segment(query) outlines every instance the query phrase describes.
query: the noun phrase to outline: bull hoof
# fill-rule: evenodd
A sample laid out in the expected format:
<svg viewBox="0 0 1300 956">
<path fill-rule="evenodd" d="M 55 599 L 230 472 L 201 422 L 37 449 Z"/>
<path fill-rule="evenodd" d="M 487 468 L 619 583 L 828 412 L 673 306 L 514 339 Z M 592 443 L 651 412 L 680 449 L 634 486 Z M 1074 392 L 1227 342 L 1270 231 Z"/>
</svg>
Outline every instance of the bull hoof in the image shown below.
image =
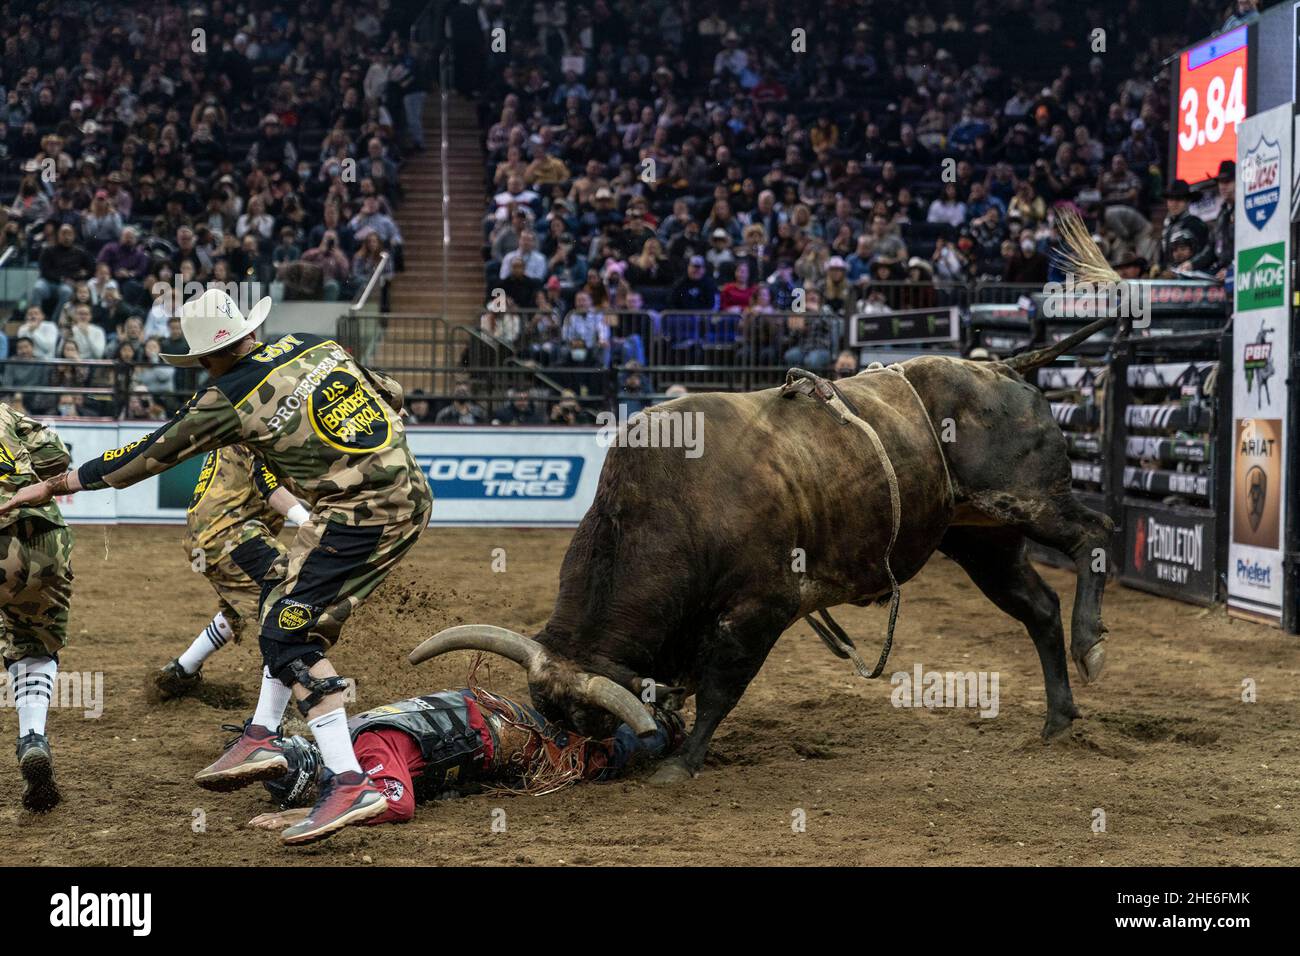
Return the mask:
<svg viewBox="0 0 1300 956">
<path fill-rule="evenodd" d="M 1093 683 L 1100 678 L 1105 662 L 1105 655 L 1104 638 L 1092 646 L 1081 659 L 1076 658 L 1076 665 L 1081 680 L 1086 684 Z"/>
<path fill-rule="evenodd" d="M 1072 725 L 1073 717 L 1080 715 L 1076 712 L 1071 716 L 1050 712 L 1041 732 L 1041 737 L 1044 742 L 1048 742 L 1068 732 Z"/>
<path fill-rule="evenodd" d="M 690 781 L 694 775 L 682 760 L 674 758 L 665 761 L 649 779 L 649 783 L 656 786 L 674 785 Z"/>
</svg>

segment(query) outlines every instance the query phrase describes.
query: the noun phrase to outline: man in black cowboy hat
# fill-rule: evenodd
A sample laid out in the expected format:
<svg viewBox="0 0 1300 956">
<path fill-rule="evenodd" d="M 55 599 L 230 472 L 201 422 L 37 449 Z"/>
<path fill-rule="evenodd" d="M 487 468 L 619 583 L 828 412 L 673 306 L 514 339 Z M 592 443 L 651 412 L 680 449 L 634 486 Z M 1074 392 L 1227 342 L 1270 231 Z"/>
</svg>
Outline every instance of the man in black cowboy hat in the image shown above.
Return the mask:
<svg viewBox="0 0 1300 956">
<path fill-rule="evenodd" d="M 1220 199 L 1220 209 L 1211 229 L 1211 246 L 1215 256 L 1208 270 L 1221 280 L 1225 277 L 1226 272 L 1233 264 L 1235 233 L 1235 179 L 1236 165 L 1232 160 L 1223 160 L 1220 165 L 1216 178 Z"/>
<path fill-rule="evenodd" d="M 1174 181 L 1166 192 L 1167 215 L 1163 224 L 1161 242 L 1161 267 L 1171 269 L 1174 264 L 1172 239 L 1176 233 L 1186 232 L 1190 234 L 1192 245 L 1192 256 L 1184 267 L 1199 271 L 1206 271 L 1214 259 L 1214 251 L 1209 241 L 1209 229 L 1203 221 L 1188 211 L 1189 203 L 1193 194 L 1186 181 L 1180 179 Z"/>
<path fill-rule="evenodd" d="M 1113 265 L 1115 270 L 1124 280 L 1148 278 L 1149 266 L 1147 260 L 1136 253 L 1132 252 L 1125 256 Z"/>
</svg>

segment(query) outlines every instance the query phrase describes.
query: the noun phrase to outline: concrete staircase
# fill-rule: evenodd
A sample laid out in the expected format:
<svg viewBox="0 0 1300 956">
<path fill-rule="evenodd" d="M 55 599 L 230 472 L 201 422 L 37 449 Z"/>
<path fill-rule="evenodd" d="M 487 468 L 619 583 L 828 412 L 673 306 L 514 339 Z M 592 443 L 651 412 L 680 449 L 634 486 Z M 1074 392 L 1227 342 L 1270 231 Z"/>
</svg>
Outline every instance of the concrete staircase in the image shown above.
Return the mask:
<svg viewBox="0 0 1300 956">
<path fill-rule="evenodd" d="M 447 290 L 443 292 L 442 171 L 440 152 L 440 101 L 437 89 L 427 99 L 424 118 L 427 151 L 410 156 L 400 172 L 406 195 L 396 215 L 405 241 L 405 271 L 394 276 L 391 288 L 391 313 L 386 320 L 385 338 L 376 355 L 376 366 L 393 369 L 406 386 L 441 391 L 445 385 L 428 371 L 434 365 L 451 365 L 450 328 L 460 325 L 476 325 L 484 298 L 481 224 L 486 202 L 481 136 L 473 103 L 453 93 L 448 104 L 448 171 L 451 242 L 448 249 Z M 433 316 L 445 318 L 445 333 L 432 320 Z"/>
</svg>

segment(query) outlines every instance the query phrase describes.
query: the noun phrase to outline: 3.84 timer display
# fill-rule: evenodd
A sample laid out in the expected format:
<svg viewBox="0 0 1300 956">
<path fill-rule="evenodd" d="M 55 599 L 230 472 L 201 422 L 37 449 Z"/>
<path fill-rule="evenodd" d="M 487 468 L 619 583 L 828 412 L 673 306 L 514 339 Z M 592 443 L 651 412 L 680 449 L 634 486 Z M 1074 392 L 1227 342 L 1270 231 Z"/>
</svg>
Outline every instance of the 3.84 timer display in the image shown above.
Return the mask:
<svg viewBox="0 0 1300 956">
<path fill-rule="evenodd" d="M 1243 26 L 1205 42 L 1182 53 L 1179 59 L 1179 89 L 1176 122 L 1175 178 L 1194 184 L 1214 177 L 1222 160 L 1235 160 L 1237 147 L 1237 125 L 1247 116 L 1247 27 Z"/>
</svg>

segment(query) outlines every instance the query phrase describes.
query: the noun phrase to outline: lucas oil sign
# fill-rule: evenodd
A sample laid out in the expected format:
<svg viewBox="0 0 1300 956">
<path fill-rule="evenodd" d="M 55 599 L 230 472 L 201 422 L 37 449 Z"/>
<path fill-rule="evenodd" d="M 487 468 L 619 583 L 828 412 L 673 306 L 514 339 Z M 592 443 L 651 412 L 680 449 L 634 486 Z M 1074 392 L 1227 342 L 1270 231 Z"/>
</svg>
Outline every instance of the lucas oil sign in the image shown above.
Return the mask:
<svg viewBox="0 0 1300 956">
<path fill-rule="evenodd" d="M 1282 155 L 1279 143 L 1268 139 L 1261 133 L 1257 138 L 1254 146 L 1249 148 L 1242 162 L 1242 181 L 1244 189 L 1244 207 L 1249 221 L 1258 229 L 1262 229 L 1273 215 L 1280 201 L 1282 176 Z"/>
</svg>

